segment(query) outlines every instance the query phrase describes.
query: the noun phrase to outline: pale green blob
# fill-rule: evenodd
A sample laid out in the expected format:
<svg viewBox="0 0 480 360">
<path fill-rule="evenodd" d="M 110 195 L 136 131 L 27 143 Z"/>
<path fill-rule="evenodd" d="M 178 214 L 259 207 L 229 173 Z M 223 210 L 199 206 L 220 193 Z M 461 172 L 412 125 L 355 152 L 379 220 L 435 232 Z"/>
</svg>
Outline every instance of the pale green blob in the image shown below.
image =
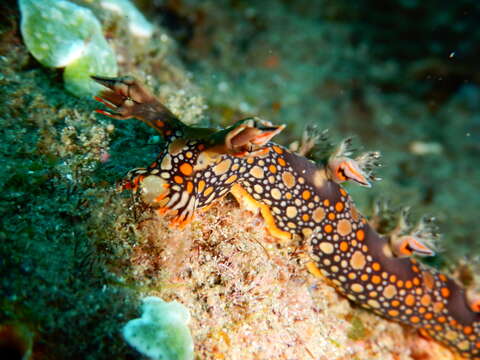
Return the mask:
<svg viewBox="0 0 480 360">
<path fill-rule="evenodd" d="M 78 96 L 89 95 L 94 95 L 104 88 L 97 83 L 91 80 L 90 75 L 117 76 L 117 65 L 115 55 L 104 38 L 102 37 L 90 43 L 86 50 L 84 55 L 70 64 L 65 68 L 63 76 L 65 84 L 65 88 L 70 92 Z"/>
<path fill-rule="evenodd" d="M 127 0 L 100 0 L 99 2 L 101 7 L 108 10 L 118 14 L 125 18 L 128 23 L 128 26 L 131 33 L 139 37 L 151 37 L 154 28 L 152 24 L 148 22 L 140 11 L 133 5 L 131 1 Z"/>
<path fill-rule="evenodd" d="M 155 360 L 192 360 L 194 355 L 193 348 L 193 341 L 188 326 L 190 319 L 190 315 L 187 308 L 177 302 L 166 302 L 159 298 L 155 297 L 146 297 L 143 301 L 141 318 L 131 320 L 125 326 L 122 332 L 125 339 L 128 343 L 138 351 L 148 357 Z"/>
<path fill-rule="evenodd" d="M 65 85 L 67 89 L 77 96 L 92 95 L 99 89 L 89 77 L 91 75 L 117 76 L 117 65 L 114 53 L 105 39 L 99 22 L 90 10 L 64 0 L 19 0 L 20 9 L 22 17 L 21 22 L 21 30 L 24 41 L 31 54 L 43 65 L 49 67 L 65 67 Z"/>
</svg>

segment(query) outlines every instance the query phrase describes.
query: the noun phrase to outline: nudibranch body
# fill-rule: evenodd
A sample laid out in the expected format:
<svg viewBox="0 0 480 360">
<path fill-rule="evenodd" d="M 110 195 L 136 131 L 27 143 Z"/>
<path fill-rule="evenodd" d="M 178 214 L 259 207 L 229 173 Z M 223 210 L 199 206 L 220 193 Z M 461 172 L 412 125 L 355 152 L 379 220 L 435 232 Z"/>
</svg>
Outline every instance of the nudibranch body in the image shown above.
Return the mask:
<svg viewBox="0 0 480 360">
<path fill-rule="evenodd" d="M 132 78 L 109 79 L 95 77 L 97 81 L 111 89 L 103 92 L 99 100 L 112 110 L 99 112 L 118 119 L 138 118 L 162 133 L 166 141 L 166 148 L 148 168 L 132 170 L 124 187 L 139 191 L 144 201 L 159 212 L 173 214 L 172 224 L 183 226 L 191 220 L 196 210 L 204 208 L 228 193 L 232 193 L 241 204 L 260 209 L 268 229 L 274 236 L 284 239 L 300 236 L 308 242 L 312 264 L 311 270 L 325 276 L 349 299 L 383 317 L 419 328 L 423 335 L 432 337 L 468 358 L 480 360 L 480 313 L 473 310 L 466 299 L 465 290 L 452 279 L 418 262 L 414 257 L 398 257 L 387 238 L 378 234 L 357 210 L 351 199 L 340 183 L 350 179 L 368 187 L 368 179 L 358 162 L 338 154 L 328 162 L 320 165 L 269 140 L 284 128 L 255 118 L 242 120 L 225 130 L 197 129 L 185 125 Z M 403 248 L 404 252 L 431 253 L 421 243 L 410 239 Z"/>
</svg>

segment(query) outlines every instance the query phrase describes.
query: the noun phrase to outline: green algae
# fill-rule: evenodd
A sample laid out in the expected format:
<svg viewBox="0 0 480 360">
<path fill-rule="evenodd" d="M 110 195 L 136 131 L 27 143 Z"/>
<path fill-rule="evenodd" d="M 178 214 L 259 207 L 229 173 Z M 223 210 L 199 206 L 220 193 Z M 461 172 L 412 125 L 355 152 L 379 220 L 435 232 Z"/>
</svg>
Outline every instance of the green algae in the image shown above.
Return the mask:
<svg viewBox="0 0 480 360">
<path fill-rule="evenodd" d="M 369 332 L 359 317 L 356 316 L 352 318 L 350 322 L 351 326 L 347 333 L 347 337 L 352 340 L 356 341 L 364 339 L 367 337 Z"/>
<path fill-rule="evenodd" d="M 115 54 L 103 36 L 101 25 L 90 10 L 64 0 L 47 0 L 43 1 L 27 0 L 19 0 L 20 9 L 22 14 L 21 29 L 26 46 L 35 58 L 43 65 L 49 67 L 65 67 L 64 78 L 66 89 L 76 96 L 95 95 L 101 88 L 90 79 L 91 75 L 115 76 L 117 72 L 117 66 Z"/>
<path fill-rule="evenodd" d="M 190 315 L 188 309 L 178 302 L 166 302 L 159 298 L 155 297 L 148 297 L 143 299 L 141 318 L 130 320 L 123 329 L 123 335 L 126 341 L 140 352 L 152 359 L 157 360 L 189 360 L 193 359 L 193 341 L 188 326 L 190 319 Z"/>
</svg>

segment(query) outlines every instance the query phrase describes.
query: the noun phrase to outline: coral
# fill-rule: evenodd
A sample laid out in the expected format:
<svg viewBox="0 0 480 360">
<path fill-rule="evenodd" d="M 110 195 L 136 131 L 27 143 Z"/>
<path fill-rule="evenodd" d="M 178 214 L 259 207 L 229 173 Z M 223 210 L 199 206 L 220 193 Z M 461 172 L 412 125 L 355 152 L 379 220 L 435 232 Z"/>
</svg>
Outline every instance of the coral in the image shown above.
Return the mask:
<svg viewBox="0 0 480 360">
<path fill-rule="evenodd" d="M 171 302 L 166 302 L 159 298 L 151 296 L 143 299 L 141 318 L 130 320 L 123 329 L 123 336 L 128 343 L 144 355 L 156 360 L 189 360 L 193 359 L 193 341 L 188 326 L 190 319 L 189 311 L 181 304 L 175 301 Z"/>
<path fill-rule="evenodd" d="M 117 65 L 115 55 L 105 39 L 99 22 L 90 10 L 64 0 L 47 0 L 43 1 L 27 0 L 18 0 L 22 14 L 21 29 L 26 46 L 35 58 L 43 65 L 49 67 L 65 67 L 64 78 L 66 89 L 75 95 L 80 96 L 95 94 L 99 89 L 97 85 L 90 80 L 89 76 L 93 74 L 116 75 L 117 71 Z"/>
</svg>

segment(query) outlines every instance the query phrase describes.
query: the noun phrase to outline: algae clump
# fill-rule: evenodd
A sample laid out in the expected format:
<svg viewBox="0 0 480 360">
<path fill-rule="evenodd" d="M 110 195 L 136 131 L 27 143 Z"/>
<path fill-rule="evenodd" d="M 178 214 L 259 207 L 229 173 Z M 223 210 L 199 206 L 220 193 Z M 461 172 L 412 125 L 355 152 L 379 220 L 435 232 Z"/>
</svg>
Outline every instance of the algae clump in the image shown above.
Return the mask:
<svg viewBox="0 0 480 360">
<path fill-rule="evenodd" d="M 87 96 L 96 94 L 101 88 L 90 79 L 90 75 L 117 76 L 117 65 L 115 55 L 103 35 L 100 23 L 90 10 L 64 0 L 45 0 L 41 1 L 29 0 L 19 0 L 21 15 L 21 30 L 24 41 L 30 53 L 44 66 L 57 68 L 65 67 L 64 76 L 65 86 L 68 91 L 78 96 Z"/>
<path fill-rule="evenodd" d="M 131 320 L 124 327 L 122 333 L 126 341 L 138 351 L 152 359 L 159 360 L 189 360 L 193 359 L 193 341 L 188 326 L 190 319 L 190 315 L 187 308 L 175 301 L 171 302 L 166 302 L 157 297 L 151 296 L 143 299 L 141 318 Z"/>
</svg>

